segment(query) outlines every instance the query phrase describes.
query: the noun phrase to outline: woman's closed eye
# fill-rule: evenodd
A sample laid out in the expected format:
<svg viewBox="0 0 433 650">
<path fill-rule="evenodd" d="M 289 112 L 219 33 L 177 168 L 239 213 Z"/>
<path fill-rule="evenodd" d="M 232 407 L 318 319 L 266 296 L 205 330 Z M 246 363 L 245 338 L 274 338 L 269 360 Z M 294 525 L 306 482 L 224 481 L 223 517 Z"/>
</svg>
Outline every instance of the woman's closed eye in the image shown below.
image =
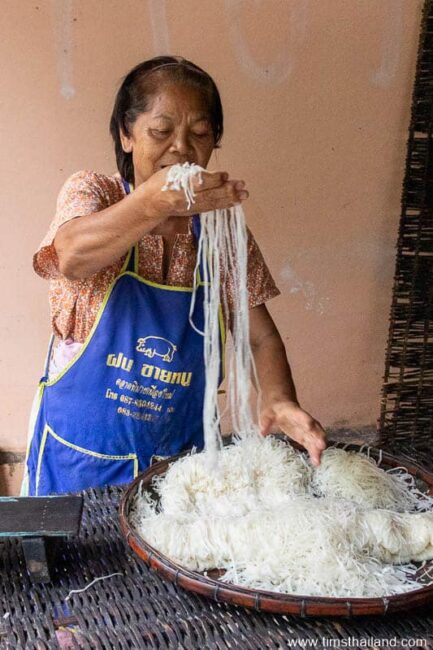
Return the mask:
<svg viewBox="0 0 433 650">
<path fill-rule="evenodd" d="M 152 136 L 159 139 L 163 139 L 169 136 L 171 132 L 170 130 L 166 129 L 150 129 L 150 132 Z"/>
<path fill-rule="evenodd" d="M 171 134 L 171 130 L 165 129 L 150 129 L 151 134 L 155 137 L 158 138 L 162 139 L 167 137 Z M 210 131 L 201 132 L 195 131 L 191 131 L 191 135 L 198 138 L 206 138 L 210 136 L 211 135 Z"/>
<path fill-rule="evenodd" d="M 206 138 L 210 136 L 211 135 L 211 131 L 207 130 L 205 131 L 192 131 L 192 135 L 195 137 L 200 138 Z"/>
</svg>

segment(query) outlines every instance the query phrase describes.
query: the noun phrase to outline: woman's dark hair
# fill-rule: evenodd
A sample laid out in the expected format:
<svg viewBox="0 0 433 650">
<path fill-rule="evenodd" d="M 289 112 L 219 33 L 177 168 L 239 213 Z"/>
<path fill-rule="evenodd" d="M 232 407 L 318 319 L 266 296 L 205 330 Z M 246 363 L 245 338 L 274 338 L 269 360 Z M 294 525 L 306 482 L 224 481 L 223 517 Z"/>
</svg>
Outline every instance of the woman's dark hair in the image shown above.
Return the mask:
<svg viewBox="0 0 433 650">
<path fill-rule="evenodd" d="M 139 116 L 148 110 L 151 101 L 161 83 L 171 83 L 191 86 L 198 89 L 202 94 L 207 106 L 216 148 L 223 136 L 223 114 L 221 101 L 218 89 L 211 76 L 193 63 L 181 57 L 169 56 L 159 56 L 143 62 L 135 67 L 125 76 L 117 94 L 110 122 L 110 132 L 114 141 L 117 166 L 122 177 L 129 182 L 134 183 L 134 174 L 132 158 L 132 153 L 123 152 L 120 137 L 120 130 L 126 135 L 130 134 L 130 128 Z"/>
</svg>

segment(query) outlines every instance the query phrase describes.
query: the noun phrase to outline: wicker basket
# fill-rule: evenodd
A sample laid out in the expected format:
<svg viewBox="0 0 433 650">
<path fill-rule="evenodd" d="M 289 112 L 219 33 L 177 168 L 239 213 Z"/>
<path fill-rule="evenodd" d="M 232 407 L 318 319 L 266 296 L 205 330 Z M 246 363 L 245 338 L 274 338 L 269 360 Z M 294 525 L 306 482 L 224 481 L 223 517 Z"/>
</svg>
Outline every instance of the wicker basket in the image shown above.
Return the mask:
<svg viewBox="0 0 433 650">
<path fill-rule="evenodd" d="M 156 463 L 134 480 L 124 493 L 120 505 L 120 522 L 122 532 L 133 551 L 151 567 L 169 580 L 187 590 L 209 597 L 216 601 L 239 605 L 259 611 L 280 614 L 296 614 L 302 616 L 353 616 L 382 615 L 425 605 L 433 600 L 433 586 L 426 586 L 408 593 L 379 598 L 338 598 L 291 595 L 249 589 L 222 582 L 217 579 L 222 572 L 209 572 L 205 575 L 182 567 L 148 544 L 138 533 L 130 523 L 128 517 L 134 497 L 138 489 L 151 490 L 151 484 L 154 477 L 165 473 L 171 463 L 180 456 L 176 456 Z M 424 488 L 426 492 L 433 492 L 433 474 L 419 466 L 376 449 L 364 446 L 337 444 L 333 446 L 368 454 L 384 468 L 404 467 Z"/>
</svg>

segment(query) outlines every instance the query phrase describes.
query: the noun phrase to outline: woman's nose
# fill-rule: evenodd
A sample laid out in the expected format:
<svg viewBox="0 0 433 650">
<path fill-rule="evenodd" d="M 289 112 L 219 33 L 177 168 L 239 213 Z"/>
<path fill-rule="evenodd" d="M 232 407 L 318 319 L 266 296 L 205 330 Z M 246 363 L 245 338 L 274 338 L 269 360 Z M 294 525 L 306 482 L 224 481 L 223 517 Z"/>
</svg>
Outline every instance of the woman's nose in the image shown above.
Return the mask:
<svg viewBox="0 0 433 650">
<path fill-rule="evenodd" d="M 178 153 L 182 155 L 187 154 L 190 150 L 191 146 L 188 138 L 188 134 L 184 131 L 175 133 L 170 149 L 170 151 Z"/>
</svg>

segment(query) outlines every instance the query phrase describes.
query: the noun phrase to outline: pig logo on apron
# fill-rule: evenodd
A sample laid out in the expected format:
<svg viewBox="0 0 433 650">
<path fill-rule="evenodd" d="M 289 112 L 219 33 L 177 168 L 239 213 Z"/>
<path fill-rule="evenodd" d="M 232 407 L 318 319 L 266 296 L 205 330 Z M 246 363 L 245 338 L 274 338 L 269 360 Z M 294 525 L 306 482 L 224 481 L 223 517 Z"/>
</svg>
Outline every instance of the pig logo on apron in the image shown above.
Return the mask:
<svg viewBox="0 0 433 650">
<path fill-rule="evenodd" d="M 160 356 L 164 361 L 172 363 L 174 354 L 177 350 L 177 346 L 168 340 L 164 338 L 156 336 L 146 336 L 148 337 L 138 339 L 136 349 L 137 351 L 142 353 L 149 358 L 153 358 L 155 356 Z"/>
</svg>

